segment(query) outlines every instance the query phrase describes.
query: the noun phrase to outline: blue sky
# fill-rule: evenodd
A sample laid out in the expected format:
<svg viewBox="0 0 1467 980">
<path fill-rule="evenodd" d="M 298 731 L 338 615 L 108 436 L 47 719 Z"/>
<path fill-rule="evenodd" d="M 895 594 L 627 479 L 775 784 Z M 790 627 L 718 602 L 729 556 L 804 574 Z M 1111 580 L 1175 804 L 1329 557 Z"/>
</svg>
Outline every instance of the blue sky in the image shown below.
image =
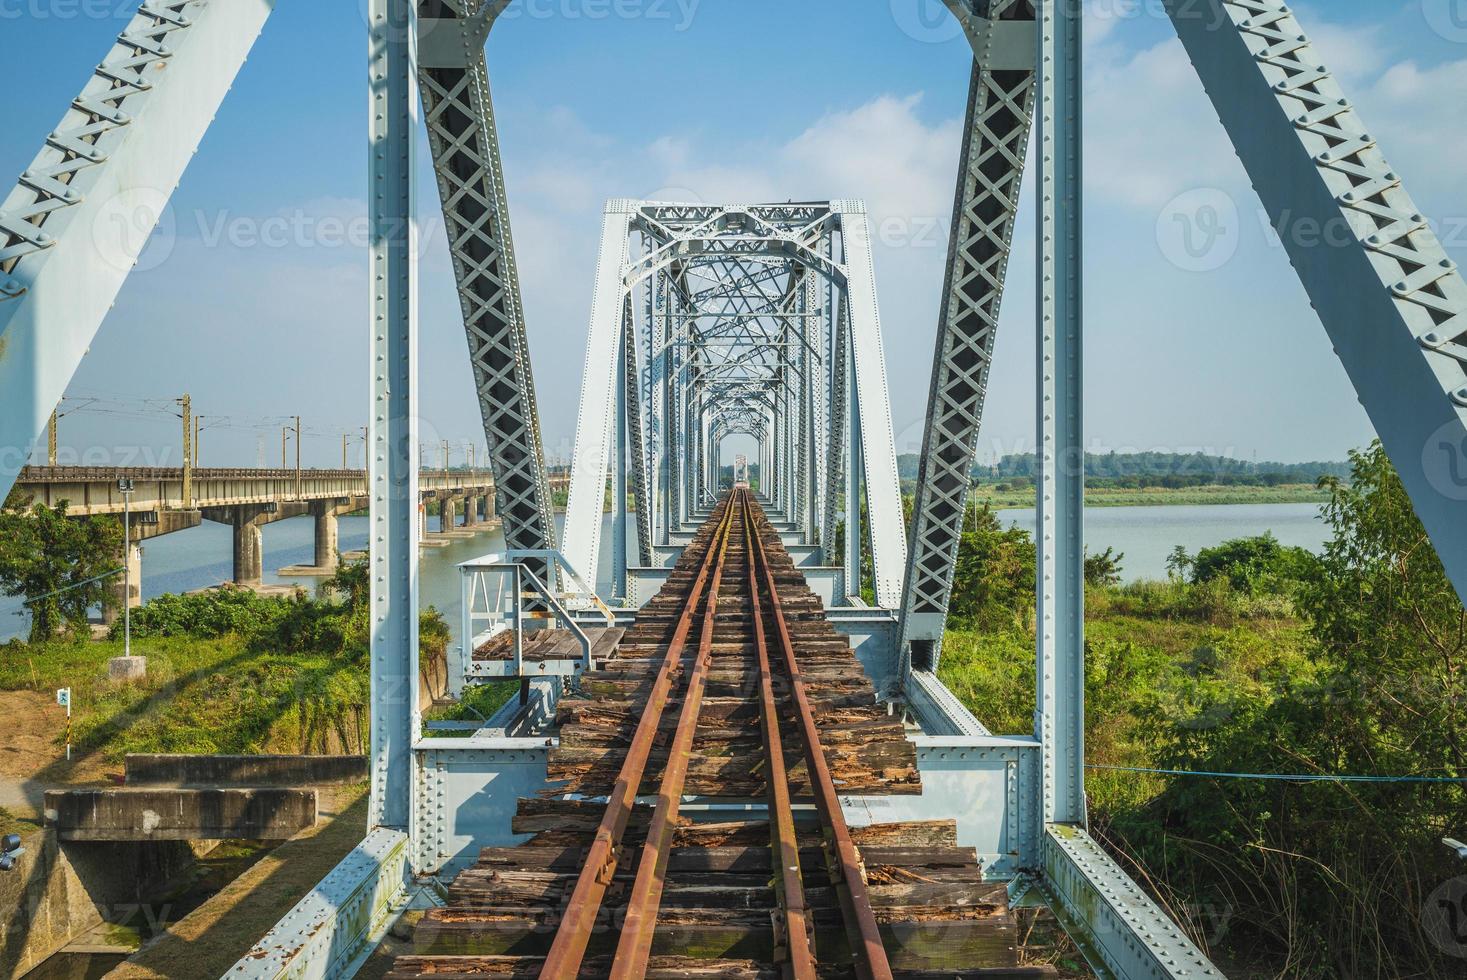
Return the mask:
<svg viewBox="0 0 1467 980">
<path fill-rule="evenodd" d="M 877 272 L 899 450 L 912 451 L 920 439 L 969 62 L 966 45 L 925 0 L 518 0 L 488 46 L 545 431 L 552 456 L 570 454 L 601 206 L 609 196 L 728 200 L 865 197 L 878 223 Z M 305 417 L 307 465 L 338 464 L 342 432 L 357 432 L 366 414 L 366 259 L 359 240 L 365 205 L 365 46 L 360 0 L 282 0 L 174 199 L 172 210 L 77 374 L 62 426 L 62 450 L 83 462 L 177 462 L 177 435 L 166 402 L 186 390 L 205 419 L 204 465 L 248 465 L 278 461 L 281 417 Z M 1087 43 L 1087 413 L 1091 448 L 1201 450 L 1264 459 L 1338 458 L 1372 431 L 1285 258 L 1262 228 L 1257 202 L 1156 0 L 1092 0 Z M 1462 0 L 1335 0 L 1297 5 L 1307 29 L 1460 262 L 1467 255 L 1467 3 Z M 26 95 L 7 102 L 0 123 L 0 174 L 18 175 L 132 11 L 125 0 L 0 0 L 0 55 Z M 426 229 L 422 283 L 422 407 L 425 441 L 483 442 L 426 152 L 420 206 Z M 985 456 L 1033 447 L 1033 200 L 1026 194 L 979 451 Z M 1167 236 L 1177 210 L 1217 202 L 1226 219 L 1221 249 L 1194 263 Z"/>
</svg>

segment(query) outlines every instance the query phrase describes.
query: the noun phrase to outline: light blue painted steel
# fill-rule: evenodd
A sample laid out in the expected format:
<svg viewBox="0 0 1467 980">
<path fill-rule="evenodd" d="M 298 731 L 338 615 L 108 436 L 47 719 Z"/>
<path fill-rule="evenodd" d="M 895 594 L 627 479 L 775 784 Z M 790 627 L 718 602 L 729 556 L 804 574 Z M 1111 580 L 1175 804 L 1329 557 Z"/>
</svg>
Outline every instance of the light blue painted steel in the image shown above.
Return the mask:
<svg viewBox="0 0 1467 980">
<path fill-rule="evenodd" d="M 135 14 L 12 191 L 0 203 L 0 480 L 0 500 L 4 499 L 167 206 L 174 190 L 272 10 L 274 0 L 240 0 L 213 4 L 195 0 L 146 0 Z"/>
<path fill-rule="evenodd" d="M 916 736 L 913 740 L 922 781 L 921 795 L 842 796 L 843 808 L 854 825 L 945 819 L 955 821 L 958 845 L 975 848 L 987 880 L 1011 878 L 1038 864 L 1039 850 L 1024 838 L 1021 799 L 1039 791 L 1039 744 L 1031 738 L 982 736 L 946 737 Z"/>
<path fill-rule="evenodd" d="M 1075 826 L 1052 826 L 1046 829 L 1042 844 L 1045 885 L 1058 918 L 1077 941 L 1093 966 L 1124 980 L 1221 980 L 1224 976 L 1168 916 L 1122 870 L 1087 833 Z"/>
<path fill-rule="evenodd" d="M 1037 419 L 1039 439 L 1037 613 L 1037 682 L 1036 735 L 1044 745 L 1044 783 L 1042 817 L 1046 822 L 1085 823 L 1084 788 L 1083 538 L 1082 251 L 1081 1 L 1077 0 L 1040 0 L 1037 111 L 1040 123 L 1037 157 L 1040 171 Z"/>
<path fill-rule="evenodd" d="M 618 198 L 606 204 L 598 260 L 578 415 L 569 497 L 564 532 L 564 551 L 572 566 L 594 576 L 598 563 L 608 463 L 611 452 L 616 398 L 617 365 L 621 362 L 622 313 L 626 294 L 623 271 L 627 263 L 628 237 L 636 202 Z"/>
<path fill-rule="evenodd" d="M 875 284 L 870 228 L 865 205 L 854 201 L 836 201 L 831 208 L 839 214 L 844 246 L 852 363 L 856 385 L 856 416 L 860 424 L 860 451 L 877 605 L 887 608 L 900 607 L 905 570 L 907 541 Z"/>
<path fill-rule="evenodd" d="M 1301 281 L 1461 598 L 1467 601 L 1467 285 L 1338 84 L 1318 57 L 1290 7 L 1277 0 L 1167 0 L 1168 12 Z"/>
<path fill-rule="evenodd" d="M 995 0 L 982 5 L 987 16 L 973 38 L 974 54 L 943 291 L 912 514 L 908 562 L 902 606 L 903 669 L 937 670 L 967 505 L 1026 160 L 1035 93 L 1034 68 L 1036 53 L 1034 14 L 1027 0 Z M 950 6 L 972 12 L 968 4 L 950 0 Z"/>
<path fill-rule="evenodd" d="M 413 5 L 402 0 L 370 0 L 370 125 L 369 171 L 371 322 L 369 483 L 370 487 L 371 775 L 369 826 L 408 830 L 411 811 L 411 743 L 418 729 L 418 546 L 417 279 L 417 238 L 414 179 L 419 106 L 412 55 Z"/>
<path fill-rule="evenodd" d="M 414 861 L 423 871 L 446 877 L 471 864 L 482 846 L 510 846 L 524 842 L 530 836 L 513 833 L 511 824 L 520 798 L 532 798 L 545 787 L 549 747 L 544 737 L 506 737 L 501 733 L 486 731 L 469 738 L 423 739 L 413 747 L 416 758 L 414 803 L 418 830 L 414 838 Z M 546 705 L 546 711 L 553 717 L 553 706 Z"/>
<path fill-rule="evenodd" d="M 225 974 L 222 980 L 321 980 L 352 976 L 382 937 L 390 923 L 409 900 L 411 881 L 408 867 L 409 839 L 402 831 L 379 829 L 371 831 L 307 896 L 294 906 L 260 941 Z"/>
</svg>

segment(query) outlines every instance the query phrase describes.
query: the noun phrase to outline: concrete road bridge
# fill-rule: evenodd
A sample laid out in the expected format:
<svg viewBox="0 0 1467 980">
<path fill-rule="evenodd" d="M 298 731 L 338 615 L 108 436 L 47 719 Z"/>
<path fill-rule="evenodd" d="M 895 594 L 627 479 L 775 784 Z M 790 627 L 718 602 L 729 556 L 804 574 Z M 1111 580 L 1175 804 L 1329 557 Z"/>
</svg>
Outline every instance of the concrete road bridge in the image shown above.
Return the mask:
<svg viewBox="0 0 1467 980">
<path fill-rule="evenodd" d="M 125 507 L 130 511 L 130 531 L 126 560 L 130 566 L 128 602 L 135 607 L 141 602 L 142 542 L 199 525 L 206 520 L 232 527 L 233 583 L 244 586 L 259 585 L 264 575 L 263 525 L 308 515 L 314 522 L 314 563 L 300 573 L 326 575 L 334 571 L 339 559 L 338 518 L 369 509 L 368 476 L 365 470 L 314 469 L 46 467 L 29 465 L 20 471 L 15 486 L 27 499 L 54 507 L 63 502 L 72 516 L 122 515 Z M 429 502 L 436 503 L 440 533 L 458 527 L 472 529 L 495 518 L 495 486 L 489 471 L 449 470 L 421 471 L 418 480 L 418 511 L 422 535 L 429 533 Z M 133 490 L 126 502 L 119 486 L 122 480 L 130 481 Z"/>
<path fill-rule="evenodd" d="M 367 0 L 370 316 L 362 324 L 372 404 L 368 474 L 322 477 L 320 501 L 367 499 L 371 513 L 371 828 L 361 845 L 227 974 L 232 978 L 351 976 L 391 923 L 450 877 L 466 902 L 512 901 L 498 869 L 532 833 L 596 834 L 582 840 L 601 861 L 588 875 L 578 846 L 530 873 L 542 895 L 546 888 L 573 896 L 566 908 L 593 914 L 623 872 L 635 896 L 636 928 L 627 955 L 596 947 L 593 923 L 521 905 L 514 975 L 573 978 L 582 955 L 607 957 L 594 975 L 701 975 L 654 961 L 671 947 L 659 915 L 662 880 L 631 880 L 633 856 L 609 845 L 631 826 L 643 839 L 643 867 L 660 868 L 677 802 L 643 807 L 654 765 L 689 764 L 687 795 L 664 775 L 662 800 L 677 801 L 695 836 L 701 823 L 760 813 L 786 846 L 803 849 L 795 813 L 809 813 L 755 788 L 729 800 L 699 790 L 697 758 L 653 754 L 660 699 L 676 698 L 679 734 L 699 723 L 693 701 L 708 685 L 707 712 L 721 720 L 811 716 L 782 683 L 772 707 L 762 696 L 708 674 L 675 669 L 696 642 L 698 663 L 714 655 L 717 586 L 688 586 L 725 566 L 705 545 L 718 525 L 724 442 L 758 447 L 750 457 L 759 516 L 748 517 L 778 559 L 781 586 L 728 596 L 764 651 L 855 654 L 840 708 L 896 719 L 919 777 L 887 812 L 951 826 L 963 869 L 982 868 L 969 884 L 1049 905 L 1100 977 L 1197 979 L 1222 975 L 1181 929 L 1088 834 L 1084 783 L 1082 0 L 944 0 L 973 47 L 965 118 L 912 520 L 906 520 L 898 478 L 871 247 L 872 225 L 862 202 L 610 201 L 595 272 L 565 531 L 558 533 L 544 450 L 485 45 L 509 0 Z M 1460 594 L 1467 595 L 1467 495 L 1455 470 L 1467 445 L 1467 286 L 1382 149 L 1284 0 L 1162 0 L 1263 208 Z M 26 458 L 101 325 L 147 235 L 105 219 L 120 194 L 166 203 L 274 7 L 272 0 L 146 0 L 0 207 L 0 494 Z M 446 229 L 507 550 L 464 566 L 465 683 L 519 677 L 523 696 L 466 738 L 425 737 L 418 702 L 418 561 L 423 494 L 436 492 L 418 464 L 416 144 L 425 129 Z M 1002 368 L 1036 373 L 1036 695 L 1033 729 L 994 734 L 937 679 L 958 546 L 1021 197 L 1027 182 L 1036 200 L 1033 363 Z M 828 955 L 844 975 L 887 977 L 913 951 L 875 923 L 857 859 L 846 849 L 829 881 L 841 911 L 814 909 L 810 934 L 847 924 Z M 248 526 L 273 492 L 276 506 L 315 507 L 292 473 L 258 482 L 197 477 L 200 502 Z M 810 951 L 772 942 L 766 910 L 788 923 L 803 909 L 760 909 L 761 922 L 738 920 L 738 930 L 791 976 L 811 976 Z M 842 848 L 859 845 L 874 810 L 807 777 Z M 583 717 L 622 719 L 629 737 L 593 770 L 565 744 Z M 488 960 L 399 963 L 395 977 L 495 972 Z M 619 512 L 603 542 L 609 464 L 614 498 L 635 501 L 632 516 Z M 771 569 L 774 559 L 730 558 L 730 574 Z M 583 799 L 555 799 L 551 778 L 589 787 Z M 701 910 L 717 931 L 738 917 Z M 808 749 L 840 733 L 810 729 Z"/>
</svg>

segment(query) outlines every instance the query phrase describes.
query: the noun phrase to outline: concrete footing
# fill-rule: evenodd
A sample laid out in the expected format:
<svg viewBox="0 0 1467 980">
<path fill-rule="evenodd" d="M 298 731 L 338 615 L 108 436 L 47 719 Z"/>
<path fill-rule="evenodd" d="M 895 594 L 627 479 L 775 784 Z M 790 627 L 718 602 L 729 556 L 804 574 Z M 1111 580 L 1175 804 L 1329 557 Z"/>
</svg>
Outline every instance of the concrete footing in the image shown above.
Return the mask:
<svg viewBox="0 0 1467 980">
<path fill-rule="evenodd" d="M 43 798 L 47 823 L 63 841 L 144 841 L 241 839 L 282 841 L 317 822 L 317 795 L 314 789 L 282 788 L 214 788 L 210 789 L 96 789 L 48 790 Z"/>
<path fill-rule="evenodd" d="M 123 683 L 142 680 L 146 677 L 147 669 L 147 661 L 145 657 L 139 656 L 123 656 L 111 658 L 108 663 L 108 671 L 109 681 L 113 683 Z"/>
</svg>

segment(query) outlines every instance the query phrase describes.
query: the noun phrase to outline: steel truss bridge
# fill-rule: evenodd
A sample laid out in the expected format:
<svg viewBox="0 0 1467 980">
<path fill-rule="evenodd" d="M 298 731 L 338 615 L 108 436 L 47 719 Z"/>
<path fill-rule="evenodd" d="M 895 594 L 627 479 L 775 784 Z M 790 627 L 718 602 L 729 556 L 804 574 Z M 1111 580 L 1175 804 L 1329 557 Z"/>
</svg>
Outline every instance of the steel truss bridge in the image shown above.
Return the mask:
<svg viewBox="0 0 1467 980">
<path fill-rule="evenodd" d="M 564 541 L 555 535 L 510 218 L 484 45 L 507 0 L 369 0 L 371 350 L 372 826 L 366 839 L 229 976 L 349 976 L 403 905 L 467 862 L 477 846 L 512 843 L 506 802 L 544 783 L 547 741 L 498 718 L 470 739 L 425 739 L 417 712 L 417 306 L 414 138 L 427 128 L 510 556 L 571 619 L 608 615 L 625 623 L 660 585 L 717 493 L 722 440 L 737 434 L 754 440 L 759 490 L 794 559 L 888 701 L 911 719 L 924 788 L 919 812 L 952 816 L 990 875 L 1045 897 L 1103 975 L 1200 978 L 1220 974 L 1084 831 L 1082 492 L 1083 381 L 1081 0 L 945 0 L 972 44 L 973 61 L 915 504 L 907 526 L 898 483 L 867 217 L 859 201 L 708 205 L 616 199 L 604 212 Z M 1166 9 L 1301 280 L 1460 594 L 1467 595 L 1467 510 L 1450 469 L 1467 440 L 1467 286 L 1290 8 L 1279 0 L 1165 0 Z M 7 492 L 121 286 L 144 238 L 105 216 L 119 201 L 152 202 L 160 213 L 273 8 L 272 0 L 145 0 L 0 207 L 0 494 Z M 1038 213 L 1038 488 L 1037 709 L 1032 732 L 994 736 L 936 680 L 943 628 L 1030 142 Z M 608 461 L 615 500 L 635 499 L 634 518 L 614 508 L 608 609 L 567 585 L 598 568 Z M 534 681 L 527 711 L 545 718 L 574 673 Z M 1349 228 L 1346 236 L 1290 234 L 1304 226 Z"/>
</svg>

